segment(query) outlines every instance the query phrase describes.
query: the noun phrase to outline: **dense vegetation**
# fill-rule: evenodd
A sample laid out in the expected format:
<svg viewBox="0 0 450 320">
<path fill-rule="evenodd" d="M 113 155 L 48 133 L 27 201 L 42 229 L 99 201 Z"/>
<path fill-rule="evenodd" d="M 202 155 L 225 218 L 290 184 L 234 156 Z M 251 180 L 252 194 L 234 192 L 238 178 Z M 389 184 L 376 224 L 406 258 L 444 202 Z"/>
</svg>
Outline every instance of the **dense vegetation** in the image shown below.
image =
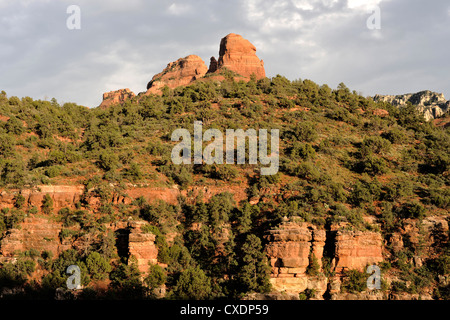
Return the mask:
<svg viewBox="0 0 450 320">
<path fill-rule="evenodd" d="M 155 290 L 165 283 L 169 298 L 208 299 L 226 297 L 240 297 L 249 292 L 266 292 L 270 289 L 268 264 L 263 253 L 265 230 L 277 225 L 283 217 L 296 217 L 324 228 L 333 223 L 344 222 L 351 228 L 380 231 L 386 239 L 410 218 L 421 220 L 428 215 L 448 215 L 449 201 L 450 131 L 425 121 L 412 104 L 400 109 L 364 97 L 341 84 L 335 89 L 306 80 L 290 81 L 280 75 L 270 79 L 235 82 L 232 78 L 221 82 L 205 81 L 172 90 L 165 88 L 162 95 L 138 96 L 123 103 L 104 109 L 91 109 L 71 103 L 60 105 L 55 99 L 44 101 L 0 95 L 0 184 L 3 189 L 23 189 L 45 184 L 85 184 L 86 196 L 96 194 L 102 205 L 92 209 L 84 200 L 76 204 L 76 210 L 64 208 L 54 213 L 51 197 L 44 199 L 41 208 L 28 208 L 19 194 L 15 200 L 15 208 L 0 210 L 0 229 L 3 236 L 27 215 L 39 214 L 54 215 L 64 224 L 60 239 L 93 238 L 82 253 L 72 249 L 55 258 L 44 252 L 24 252 L 15 264 L 5 263 L 0 270 L 0 287 L 24 286 L 23 295 L 53 296 L 66 279 L 65 269 L 71 264 L 78 264 L 83 272 L 83 298 L 155 297 Z M 193 132 L 193 120 L 203 120 L 203 129 L 280 129 L 280 172 L 273 176 L 260 176 L 260 165 L 173 165 L 169 157 L 174 143 L 169 140 L 174 129 L 185 128 Z M 105 223 L 128 220 L 130 216 L 148 221 L 148 232 L 154 233 L 159 251 L 158 260 L 168 267 L 151 266 L 144 280 L 132 261 L 117 254 L 114 234 L 106 232 Z M 399 281 L 392 285 L 392 290 L 412 292 L 421 289 L 441 276 L 449 276 L 449 243 L 441 243 L 436 256 L 429 258 L 420 269 L 413 266 L 410 259 L 422 249 L 411 244 L 403 252 L 393 254 L 388 269 L 399 270 Z M 231 193 L 220 193 L 207 202 L 200 195 L 180 197 L 178 206 L 162 202 L 148 203 L 142 198 L 134 199 L 132 204 L 112 205 L 111 194 L 123 194 L 129 185 L 171 187 L 174 183 L 184 190 L 194 186 L 227 186 L 245 188 L 249 200 L 236 204 Z M 344 287 L 351 291 L 359 291 L 362 276 L 353 272 Z M 38 265 L 47 275 L 39 282 L 27 280 Z M 94 290 L 90 284 L 109 278 L 108 291 Z M 449 298 L 448 286 L 435 290 L 437 298 Z M 377 108 L 389 111 L 385 117 L 376 115 Z M 365 217 L 373 217 L 377 225 L 368 223 Z M 174 231 L 178 235 L 171 241 L 166 240 Z M 259 199 L 258 204 L 249 204 L 253 198 Z"/>
</svg>

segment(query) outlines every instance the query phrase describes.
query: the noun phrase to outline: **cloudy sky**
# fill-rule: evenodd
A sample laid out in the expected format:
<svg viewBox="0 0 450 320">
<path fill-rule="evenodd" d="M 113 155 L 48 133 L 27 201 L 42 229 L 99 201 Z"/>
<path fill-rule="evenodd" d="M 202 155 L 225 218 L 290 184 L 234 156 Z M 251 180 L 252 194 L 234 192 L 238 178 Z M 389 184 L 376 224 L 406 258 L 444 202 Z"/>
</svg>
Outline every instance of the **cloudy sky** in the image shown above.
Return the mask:
<svg viewBox="0 0 450 320">
<path fill-rule="evenodd" d="M 264 60 L 267 76 L 283 75 L 290 79 L 310 79 L 320 84 L 326 84 L 335 89 L 340 82 L 364 95 L 409 93 L 426 89 L 444 93 L 450 100 L 450 1 L 446 0 L 247 0 L 185 0 L 130 0 L 124 1 L 52 0 L 0 0 L 0 90 L 5 90 L 9 96 L 28 96 L 38 99 L 50 99 L 54 96 L 60 103 L 73 102 L 94 108 L 100 104 L 103 92 L 129 87 L 135 93 L 145 91 L 147 82 L 170 62 L 190 54 L 197 54 L 208 64 L 211 56 L 218 56 L 220 39 L 230 33 L 239 33 L 256 46 L 258 56 Z M 73 21 L 67 9 L 71 4 L 80 7 L 80 29 L 68 29 L 66 20 Z M 380 25 L 381 29 L 367 28 L 372 26 Z M 378 7 L 380 20 L 375 18 Z"/>
</svg>

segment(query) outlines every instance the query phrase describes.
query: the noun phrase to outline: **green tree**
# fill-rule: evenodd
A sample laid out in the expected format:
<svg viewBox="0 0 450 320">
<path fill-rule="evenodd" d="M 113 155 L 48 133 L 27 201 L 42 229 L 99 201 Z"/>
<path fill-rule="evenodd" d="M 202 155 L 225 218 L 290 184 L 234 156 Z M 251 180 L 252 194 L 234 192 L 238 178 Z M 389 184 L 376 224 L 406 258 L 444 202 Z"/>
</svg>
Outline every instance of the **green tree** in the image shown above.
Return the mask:
<svg viewBox="0 0 450 320">
<path fill-rule="evenodd" d="M 380 154 L 385 154 L 390 151 L 391 147 L 391 142 L 379 136 L 370 136 L 365 138 L 364 139 L 361 145 L 361 153 L 363 156 L 373 154 L 371 153 Z"/>
<path fill-rule="evenodd" d="M 90 274 L 94 280 L 102 280 L 106 278 L 109 272 L 111 272 L 112 268 L 108 261 L 102 256 L 97 252 L 91 252 L 86 259 L 86 265 Z"/>
<path fill-rule="evenodd" d="M 198 300 L 204 300 L 210 298 L 212 293 L 211 282 L 204 272 L 198 267 L 189 267 L 183 271 L 180 275 L 178 280 L 173 290 L 173 293 L 177 298 L 185 300 L 191 299 Z"/>
<path fill-rule="evenodd" d="M 309 256 L 309 264 L 306 270 L 306 274 L 307 274 L 311 276 L 316 276 L 318 275 L 320 270 L 320 266 L 318 262 L 318 260 L 315 255 L 311 252 Z"/>
<path fill-rule="evenodd" d="M 141 274 L 135 262 L 132 259 L 130 264 L 119 263 L 110 273 L 109 276 L 111 281 L 110 286 L 114 298 L 121 299 L 140 299 L 144 298 L 146 294 L 146 290 L 141 280 Z"/>
<path fill-rule="evenodd" d="M 166 281 L 166 276 L 162 267 L 156 264 L 152 264 L 149 269 L 149 273 L 145 279 L 144 278 L 144 283 L 152 290 L 156 289 L 162 286 Z"/>
<path fill-rule="evenodd" d="M 259 292 L 267 292 L 270 290 L 269 273 L 269 267 L 266 256 L 262 251 L 262 246 L 261 241 L 255 234 L 249 234 L 241 249 L 242 253 L 242 257 L 240 262 L 238 274 L 238 281 L 242 287 L 244 292 L 254 291 Z"/>
</svg>

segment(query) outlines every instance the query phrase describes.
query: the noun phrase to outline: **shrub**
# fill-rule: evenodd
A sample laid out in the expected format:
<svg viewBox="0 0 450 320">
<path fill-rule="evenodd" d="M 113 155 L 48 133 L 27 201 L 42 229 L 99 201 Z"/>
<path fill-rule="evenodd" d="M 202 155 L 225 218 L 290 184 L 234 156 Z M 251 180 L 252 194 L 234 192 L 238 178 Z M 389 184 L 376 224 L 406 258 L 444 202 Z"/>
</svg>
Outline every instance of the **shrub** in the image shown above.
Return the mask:
<svg viewBox="0 0 450 320">
<path fill-rule="evenodd" d="M 53 178 L 59 175 L 60 175 L 62 168 L 61 166 L 50 166 L 52 167 L 48 167 L 45 171 L 45 173 L 49 178 Z"/>
<path fill-rule="evenodd" d="M 401 198 L 411 196 L 413 193 L 413 185 L 410 180 L 406 179 L 395 179 L 397 180 L 390 181 L 388 185 L 386 186 L 385 187 L 385 194 L 384 196 L 386 200 L 391 201 L 395 201 Z"/>
<path fill-rule="evenodd" d="M 48 214 L 52 213 L 53 211 L 53 201 L 52 197 L 48 194 L 45 194 L 45 195 L 42 202 L 42 209 L 43 213 Z"/>
<path fill-rule="evenodd" d="M 348 292 L 352 293 L 361 292 L 365 290 L 367 286 L 367 281 L 368 275 L 364 273 L 357 270 L 348 270 L 344 272 L 344 276 L 341 287 L 344 292 Z"/>
<path fill-rule="evenodd" d="M 316 290 L 314 289 L 305 289 L 305 290 L 299 293 L 299 300 L 309 300 L 315 297 L 316 293 Z"/>
<path fill-rule="evenodd" d="M 364 138 L 364 139 L 361 145 L 361 154 L 364 155 L 370 155 L 371 153 L 380 154 L 384 154 L 390 151 L 391 147 L 391 143 L 387 140 L 379 136 L 371 136 Z"/>
<path fill-rule="evenodd" d="M 137 163 L 133 162 L 132 162 L 129 167 L 126 171 L 125 175 L 131 180 L 134 181 L 138 181 L 142 179 L 143 178 L 143 174 L 140 167 Z"/>
<path fill-rule="evenodd" d="M 446 189 L 444 189 L 444 190 L 435 188 L 429 190 L 429 194 L 428 201 L 436 206 L 440 208 L 446 209 L 449 207 L 450 201 L 450 190 Z"/>
<path fill-rule="evenodd" d="M 192 174 L 192 168 L 191 166 L 183 165 L 176 165 L 172 163 L 170 163 L 159 167 L 158 170 L 176 183 L 180 185 L 183 188 L 185 188 L 192 183 L 193 179 Z"/>
<path fill-rule="evenodd" d="M 368 173 L 368 174 L 373 176 L 383 174 L 387 172 L 387 166 L 385 160 L 371 155 L 366 155 L 368 156 L 363 157 L 363 159 L 359 161 L 355 164 L 354 168 L 357 172 L 364 173 Z"/>
<path fill-rule="evenodd" d="M 312 142 L 316 140 L 318 136 L 317 132 L 316 131 L 315 126 L 312 122 L 306 121 L 302 121 L 304 122 L 299 122 L 293 131 L 294 135 L 295 138 L 299 141 Z"/>
<path fill-rule="evenodd" d="M 5 127 L 5 128 L 9 134 L 10 133 L 17 135 L 21 135 L 24 131 L 25 133 L 25 129 L 22 122 L 14 116 L 13 116 L 6 122 Z"/>
<path fill-rule="evenodd" d="M 405 131 L 399 128 L 399 127 L 395 127 L 389 131 L 382 134 L 382 137 L 394 144 L 398 144 L 405 143 L 406 136 Z"/>
<path fill-rule="evenodd" d="M 314 164 L 308 161 L 302 163 L 295 168 L 295 172 L 298 177 L 309 180 L 314 181 L 318 180 L 320 178 L 321 174 L 320 172 Z"/>
<path fill-rule="evenodd" d="M 423 219 L 426 215 L 426 210 L 423 206 L 423 205 L 418 202 L 415 202 L 411 203 L 407 203 L 402 206 L 398 208 L 397 214 L 401 216 L 403 218 L 408 218 Z"/>
<path fill-rule="evenodd" d="M 102 169 L 106 171 L 114 170 L 118 168 L 119 162 L 118 156 L 113 152 L 109 151 L 103 151 L 99 156 L 99 160 L 97 161 L 97 165 Z"/>
<path fill-rule="evenodd" d="M 148 151 L 150 155 L 157 156 L 169 156 L 171 151 L 170 146 L 163 145 L 160 140 L 155 140 L 157 141 L 151 141 L 149 142 L 146 150 Z"/>
<path fill-rule="evenodd" d="M 308 143 L 301 143 L 295 142 L 293 146 L 289 151 L 290 155 L 290 157 L 294 159 L 301 158 L 306 160 L 313 159 L 315 158 L 316 154 L 316 153 L 313 147 Z"/>
<path fill-rule="evenodd" d="M 306 274 L 310 275 L 311 276 L 316 276 L 319 274 L 320 266 L 316 257 L 313 253 L 310 253 L 309 258 L 309 264 L 306 270 Z"/>
<path fill-rule="evenodd" d="M 23 209 L 22 208 L 25 203 L 25 197 L 19 193 L 16 195 L 15 196 L 13 200 L 15 201 L 14 206 L 19 209 Z"/>
<path fill-rule="evenodd" d="M 330 110 L 327 111 L 326 116 L 327 117 L 333 120 L 340 121 L 348 122 L 351 118 L 351 116 L 350 112 L 346 109 L 342 107 L 340 107 Z"/>
<path fill-rule="evenodd" d="M 226 181 L 230 181 L 234 179 L 238 176 L 238 171 L 235 166 L 236 165 L 228 164 L 223 164 L 221 165 L 207 165 L 195 166 L 194 168 L 197 172 L 201 172 L 205 174 L 214 179 L 218 179 Z"/>
</svg>

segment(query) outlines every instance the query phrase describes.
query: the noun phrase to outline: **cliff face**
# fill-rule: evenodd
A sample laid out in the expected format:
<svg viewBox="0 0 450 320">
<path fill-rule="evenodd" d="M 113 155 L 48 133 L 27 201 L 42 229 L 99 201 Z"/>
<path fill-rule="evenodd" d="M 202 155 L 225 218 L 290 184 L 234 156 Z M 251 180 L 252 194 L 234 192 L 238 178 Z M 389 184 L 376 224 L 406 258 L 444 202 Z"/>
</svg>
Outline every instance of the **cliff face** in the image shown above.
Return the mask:
<svg viewBox="0 0 450 320">
<path fill-rule="evenodd" d="M 21 223 L 20 228 L 12 229 L 10 233 L 0 242 L 0 251 L 2 258 L 14 257 L 15 253 L 34 249 L 41 251 L 47 251 L 52 253 L 54 257 L 58 256 L 61 252 L 70 248 L 70 246 L 62 244 L 59 239 L 59 234 L 62 228 L 62 224 L 45 218 L 37 217 L 27 217 L 23 223 Z"/>
<path fill-rule="evenodd" d="M 376 264 L 383 261 L 382 251 L 383 245 L 383 240 L 381 234 L 376 232 L 363 231 L 337 230 L 335 238 L 335 265 L 334 269 L 336 272 L 340 272 L 351 269 L 356 269 L 360 271 L 364 271 L 368 264 L 369 265 Z"/>
<path fill-rule="evenodd" d="M 444 96 L 442 93 L 438 93 L 427 90 L 411 94 L 395 95 L 375 95 L 374 98 L 375 101 L 381 101 L 390 103 L 395 106 L 401 107 L 406 105 L 408 101 L 409 102 L 417 106 L 419 111 L 424 114 L 425 119 L 428 121 L 434 119 L 443 115 L 449 111 L 450 101 L 446 101 Z"/>
<path fill-rule="evenodd" d="M 351 231 L 343 229 L 338 226 L 332 226 L 331 230 L 327 231 L 305 222 L 294 222 L 286 219 L 278 228 L 269 231 L 266 238 L 268 243 L 265 249 L 272 267 L 271 280 L 274 290 L 294 294 L 309 289 L 315 290 L 317 298 L 321 298 L 327 290 L 329 281 L 322 273 L 322 260 L 325 250 L 327 256 L 331 261 L 331 272 L 335 272 L 339 276 L 343 275 L 343 271 L 354 269 L 364 272 L 367 266 L 383 261 L 383 243 L 381 234 L 374 232 Z M 314 255 L 317 265 L 316 275 L 308 271 L 308 268 L 314 268 L 312 260 Z"/>
<path fill-rule="evenodd" d="M 319 230 L 307 223 L 297 223 L 286 220 L 276 229 L 269 231 L 267 237 L 268 243 L 265 249 L 272 267 L 271 280 L 274 291 L 283 291 L 289 294 L 295 295 L 307 289 L 312 289 L 316 290 L 316 294 L 321 297 L 325 292 L 327 288 L 327 279 L 324 277 L 311 277 L 306 274 L 306 270 L 310 264 L 310 255 L 314 255 L 320 266 L 326 238 L 324 230 Z"/>
<path fill-rule="evenodd" d="M 77 186 L 66 186 L 62 185 L 56 186 L 41 185 L 33 189 L 24 189 L 20 191 L 7 192 L 3 190 L 0 194 L 0 202 L 2 209 L 3 207 L 12 208 L 14 205 L 14 198 L 19 192 L 25 199 L 25 204 L 30 208 L 34 206 L 40 211 L 45 195 L 49 194 L 53 201 L 53 209 L 56 211 L 64 207 L 74 208 L 75 203 L 79 202 L 84 191 L 84 186 L 79 185 Z"/>
<path fill-rule="evenodd" d="M 292 299 L 297 298 L 299 293 L 308 289 L 314 291 L 314 298 L 323 299 L 327 294 L 328 298 L 341 300 L 368 299 L 387 299 L 386 293 L 375 291 L 365 291 L 356 294 L 342 291 L 342 282 L 345 277 L 345 271 L 356 269 L 364 273 L 368 265 L 378 264 L 392 253 L 404 251 L 406 245 L 417 248 L 417 255 L 411 258 L 415 267 L 422 267 L 424 259 L 434 255 L 448 239 L 449 226 L 446 217 L 430 216 L 420 221 L 413 219 L 406 219 L 403 228 L 393 234 L 385 241 L 379 232 L 350 230 L 345 224 L 335 224 L 324 229 L 307 222 L 299 222 L 285 218 L 281 224 L 275 228 L 267 231 L 265 238 L 266 242 L 265 249 L 271 268 L 272 298 Z M 51 252 L 55 257 L 65 250 L 72 248 L 80 249 L 88 247 L 93 239 L 81 238 L 71 241 L 60 237 L 63 226 L 59 221 L 55 209 L 53 214 L 28 216 L 19 226 L 9 231 L 0 242 L 0 262 L 13 260 L 18 253 L 32 249 Z M 155 243 L 155 236 L 142 228 L 147 222 L 137 219 L 106 225 L 106 229 L 116 233 L 116 245 L 119 255 L 127 257 L 129 262 L 134 261 L 141 272 L 146 273 L 150 264 L 157 264 L 158 249 Z M 35 190 L 23 190 L 26 207 L 39 205 L 46 193 L 54 199 L 55 208 L 71 207 L 83 197 L 83 186 L 42 186 Z M 177 191 L 173 189 L 164 190 L 160 188 L 153 193 L 149 188 L 137 188 L 126 191 L 136 197 L 146 195 L 151 200 L 159 199 L 175 203 Z M 14 205 L 14 193 L 2 192 L 0 201 L 1 207 L 9 207 Z M 402 294 L 389 297 L 393 299 L 414 299 L 419 297 L 412 294 L 406 296 Z M 130 198 L 116 197 L 112 199 L 114 203 L 127 203 Z M 224 190 L 204 190 L 208 196 Z M 384 274 L 383 280 L 390 282 L 395 280 Z M 431 293 L 420 296 L 424 298 L 431 297 Z M 325 260 L 331 261 L 326 265 L 322 265 Z"/>
</svg>

